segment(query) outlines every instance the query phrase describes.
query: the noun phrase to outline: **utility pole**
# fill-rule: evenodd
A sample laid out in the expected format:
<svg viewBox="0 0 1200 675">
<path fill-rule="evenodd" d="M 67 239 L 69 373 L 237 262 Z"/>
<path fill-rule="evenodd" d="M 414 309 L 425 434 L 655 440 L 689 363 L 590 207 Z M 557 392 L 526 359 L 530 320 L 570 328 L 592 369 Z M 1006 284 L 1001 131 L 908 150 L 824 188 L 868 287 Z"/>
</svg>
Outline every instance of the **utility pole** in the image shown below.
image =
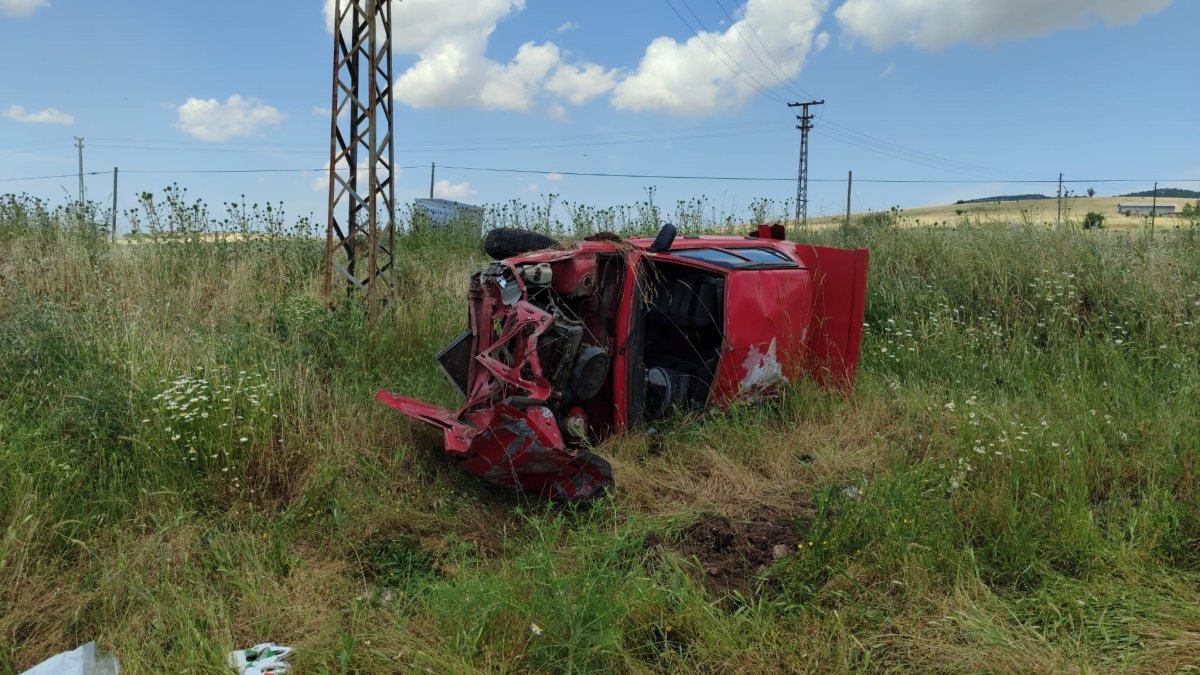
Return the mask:
<svg viewBox="0 0 1200 675">
<path fill-rule="evenodd" d="M 1057 213 L 1057 217 L 1056 226 L 1061 227 L 1062 212 L 1063 204 L 1063 173 L 1060 171 L 1058 184 Z"/>
<path fill-rule="evenodd" d="M 116 244 L 117 236 L 118 180 L 118 167 L 113 167 L 113 185 L 111 225 L 111 237 L 112 243 Z"/>
<path fill-rule="evenodd" d="M 75 137 L 78 153 L 78 199 L 79 217 L 81 221 L 83 218 L 85 198 L 84 191 L 83 158 L 84 138 L 80 137 Z"/>
<path fill-rule="evenodd" d="M 436 168 L 436 164 L 434 161 L 431 165 L 430 187 L 429 192 L 429 199 L 433 199 L 434 197 L 435 180 Z"/>
<path fill-rule="evenodd" d="M 787 104 L 789 108 L 801 108 L 803 113 L 795 118 L 801 122 L 796 128 L 801 131 L 801 139 L 796 204 L 796 219 L 803 226 L 807 227 L 808 181 L 808 135 L 813 126 L 809 106 L 824 105 L 824 100 L 818 101 L 814 100 L 806 102 L 792 102 Z"/>
<path fill-rule="evenodd" d="M 846 206 L 846 225 L 849 226 L 851 221 L 851 202 L 853 179 L 853 173 L 851 169 L 848 173 L 847 197 Z"/>
<path fill-rule="evenodd" d="M 379 306 L 391 298 L 395 256 L 395 187 L 393 113 L 392 3 L 388 0 L 334 0 L 333 64 L 326 262 L 324 289 L 327 300 L 332 302 L 335 270 L 342 276 L 348 294 L 360 291 L 365 294 L 368 319 L 378 318 Z M 366 168 L 366 186 L 359 181 L 359 171 Z"/>
<path fill-rule="evenodd" d="M 1152 207 L 1150 219 L 1151 229 L 1152 233 L 1154 230 L 1157 207 L 1157 199 L 1158 183 L 1155 181 L 1152 197 Z"/>
</svg>

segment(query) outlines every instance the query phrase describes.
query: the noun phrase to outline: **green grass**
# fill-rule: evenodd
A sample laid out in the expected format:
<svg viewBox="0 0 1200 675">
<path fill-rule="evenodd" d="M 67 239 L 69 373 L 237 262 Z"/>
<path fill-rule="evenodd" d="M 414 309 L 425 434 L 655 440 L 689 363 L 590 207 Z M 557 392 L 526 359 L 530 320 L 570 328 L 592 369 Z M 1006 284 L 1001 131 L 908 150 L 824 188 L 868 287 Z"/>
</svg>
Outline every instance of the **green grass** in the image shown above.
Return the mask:
<svg viewBox="0 0 1200 675">
<path fill-rule="evenodd" d="M 939 228 L 895 228 L 883 217 L 800 236 L 817 244 L 871 247 L 872 262 L 862 366 L 848 401 L 799 384 L 780 399 L 670 423 L 651 436 L 634 432 L 598 448 L 615 466 L 619 490 L 589 510 L 557 508 L 488 488 L 460 472 L 439 451 L 439 438 L 371 400 L 379 386 L 450 405 L 455 400 L 431 358 L 464 325 L 467 276 L 484 261 L 472 236 L 426 232 L 401 238 L 399 300 L 374 331 L 351 305 L 329 313 L 320 297 L 323 246 L 282 227 L 283 214 L 273 210 L 267 235 L 235 241 L 201 241 L 192 210 L 163 211 L 147 245 L 111 246 L 39 204 L 9 199 L 0 208 L 0 673 L 14 672 L 92 639 L 119 656 L 126 672 L 221 671 L 224 651 L 270 640 L 294 646 L 302 672 L 880 671 L 935 672 L 1171 672 L 1200 664 L 1200 247 L 1184 234 L 1060 231 L 1000 223 Z M 741 585 L 722 586 L 707 569 L 725 552 L 701 546 L 695 528 L 716 518 L 737 529 L 765 523 L 798 536 L 777 561 L 745 569 Z M 642 206 L 623 211 L 630 231 L 643 231 Z M 732 552 L 776 543 L 733 540 Z"/>
</svg>

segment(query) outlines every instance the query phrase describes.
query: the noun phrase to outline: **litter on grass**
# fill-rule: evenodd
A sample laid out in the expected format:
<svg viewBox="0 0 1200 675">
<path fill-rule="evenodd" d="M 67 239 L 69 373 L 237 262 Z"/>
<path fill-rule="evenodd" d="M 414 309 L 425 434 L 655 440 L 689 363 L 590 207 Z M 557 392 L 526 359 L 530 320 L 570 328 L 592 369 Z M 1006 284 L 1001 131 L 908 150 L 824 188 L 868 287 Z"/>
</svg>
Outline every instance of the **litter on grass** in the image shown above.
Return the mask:
<svg viewBox="0 0 1200 675">
<path fill-rule="evenodd" d="M 271 643 L 261 643 L 244 650 L 237 650 L 230 652 L 227 656 L 227 664 L 241 675 L 269 675 L 289 672 L 291 666 L 285 660 L 294 652 L 292 648 Z"/>
<path fill-rule="evenodd" d="M 118 675 L 120 668 L 118 659 L 113 655 L 97 653 L 95 642 L 89 642 L 71 651 L 59 653 L 26 671 L 21 675 Z"/>
</svg>

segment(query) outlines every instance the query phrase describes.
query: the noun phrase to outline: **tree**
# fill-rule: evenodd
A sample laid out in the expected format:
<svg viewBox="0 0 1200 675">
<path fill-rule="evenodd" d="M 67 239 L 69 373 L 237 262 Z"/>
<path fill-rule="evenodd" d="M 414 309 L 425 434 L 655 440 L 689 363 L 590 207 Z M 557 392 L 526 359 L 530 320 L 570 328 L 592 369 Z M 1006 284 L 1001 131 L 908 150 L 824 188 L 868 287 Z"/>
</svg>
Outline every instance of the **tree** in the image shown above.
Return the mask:
<svg viewBox="0 0 1200 675">
<path fill-rule="evenodd" d="M 1181 217 L 1187 221 L 1192 228 L 1200 225 L 1200 199 L 1196 203 L 1188 203 L 1183 206 L 1181 213 Z"/>
<path fill-rule="evenodd" d="M 1087 190 L 1087 194 L 1089 198 L 1091 198 L 1095 196 L 1095 189 L 1093 188 L 1088 188 Z"/>
<path fill-rule="evenodd" d="M 1093 229 L 1100 229 L 1104 227 L 1105 216 L 1096 212 L 1088 212 L 1083 219 L 1082 227 L 1086 230 Z"/>
</svg>

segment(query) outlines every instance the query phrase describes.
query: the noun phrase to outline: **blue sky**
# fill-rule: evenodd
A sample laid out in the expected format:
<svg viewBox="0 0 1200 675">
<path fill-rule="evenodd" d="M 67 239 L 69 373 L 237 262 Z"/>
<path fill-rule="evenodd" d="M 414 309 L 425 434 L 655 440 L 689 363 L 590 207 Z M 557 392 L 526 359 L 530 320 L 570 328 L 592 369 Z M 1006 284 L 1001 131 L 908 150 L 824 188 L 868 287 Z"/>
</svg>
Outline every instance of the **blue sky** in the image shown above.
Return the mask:
<svg viewBox="0 0 1200 675">
<path fill-rule="evenodd" d="M 1197 132 L 1200 3 L 1181 0 L 691 0 L 611 0 L 602 3 L 537 0 L 409 0 L 396 4 L 397 163 L 406 167 L 397 182 L 402 201 L 428 193 L 429 165 L 577 172 L 794 178 L 799 140 L 786 100 L 825 98 L 811 143 L 811 177 L 838 181 L 855 171 L 855 210 L 919 206 L 994 194 L 1055 191 L 1053 185 L 1013 185 L 997 181 L 1069 178 L 1200 179 L 1200 136 Z M 0 180 L 75 172 L 74 136 L 85 137 L 85 171 L 122 170 L 120 202 L 130 207 L 136 194 L 176 182 L 215 205 L 227 200 L 283 201 L 290 212 L 323 215 L 325 195 L 319 173 L 205 174 L 185 171 L 321 168 L 328 156 L 331 36 L 324 0 L 171 2 L 0 0 L 0 38 L 11 58 L 0 77 Z M 795 182 L 628 179 L 439 169 L 439 195 L 480 203 L 540 198 L 550 191 L 567 200 L 601 205 L 633 203 L 653 184 L 661 204 L 704 194 L 718 210 L 743 211 L 755 196 L 783 200 L 794 194 Z M 61 203 L 77 189 L 74 178 L 0 182 L 0 192 L 25 192 Z M 809 214 L 843 210 L 846 186 L 839 182 L 813 182 Z M 110 199 L 111 175 L 88 177 L 89 198 Z M 1147 188 L 1149 184 L 1094 184 L 1100 195 Z M 974 183 L 870 183 L 871 179 L 982 182 Z"/>
</svg>

